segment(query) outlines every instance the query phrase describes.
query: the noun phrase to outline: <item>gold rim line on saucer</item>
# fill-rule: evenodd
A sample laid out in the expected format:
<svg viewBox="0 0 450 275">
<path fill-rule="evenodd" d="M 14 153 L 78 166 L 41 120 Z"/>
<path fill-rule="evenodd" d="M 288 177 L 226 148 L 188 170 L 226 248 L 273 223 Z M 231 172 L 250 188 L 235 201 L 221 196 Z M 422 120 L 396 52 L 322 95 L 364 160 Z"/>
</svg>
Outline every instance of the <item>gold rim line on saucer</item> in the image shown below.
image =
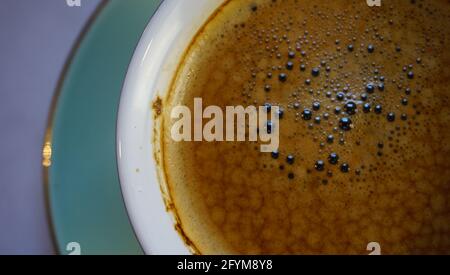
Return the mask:
<svg viewBox="0 0 450 275">
<path fill-rule="evenodd" d="M 44 136 L 44 143 L 42 149 L 42 156 L 43 178 L 47 220 L 50 231 L 53 247 L 56 254 L 60 254 L 61 248 L 56 236 L 56 230 L 53 222 L 50 198 L 49 170 L 52 164 L 52 135 L 56 109 L 58 104 L 58 100 L 68 72 L 71 66 L 75 56 L 83 40 L 100 13 L 111 0 L 102 0 L 95 9 L 93 13 L 89 17 L 89 18 L 82 28 L 76 39 L 75 43 L 72 48 L 67 58 L 62 71 L 58 79 L 56 87 L 52 99 L 47 120 L 47 124 Z"/>
</svg>

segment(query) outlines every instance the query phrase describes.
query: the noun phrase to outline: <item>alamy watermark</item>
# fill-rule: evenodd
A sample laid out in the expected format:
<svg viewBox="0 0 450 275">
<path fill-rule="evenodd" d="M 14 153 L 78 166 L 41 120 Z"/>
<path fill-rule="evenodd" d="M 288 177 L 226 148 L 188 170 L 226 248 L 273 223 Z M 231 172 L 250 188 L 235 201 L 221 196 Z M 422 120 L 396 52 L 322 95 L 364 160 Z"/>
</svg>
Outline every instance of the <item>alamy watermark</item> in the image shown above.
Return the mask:
<svg viewBox="0 0 450 275">
<path fill-rule="evenodd" d="M 371 7 L 380 7 L 381 5 L 381 0 L 366 0 L 368 6 Z"/>
<path fill-rule="evenodd" d="M 171 136 L 174 141 L 179 142 L 184 141 L 188 142 L 195 141 L 197 142 L 202 141 L 211 142 L 215 141 L 222 142 L 245 142 L 243 141 L 255 142 L 259 141 L 262 143 L 260 147 L 260 152 L 272 152 L 277 151 L 279 147 L 280 117 L 281 113 L 279 107 L 268 105 L 256 107 L 257 106 L 226 106 L 225 110 L 217 106 L 209 106 L 203 109 L 203 100 L 195 97 L 193 114 L 188 106 L 175 106 L 171 111 L 171 117 L 174 122 L 171 128 Z"/>
<path fill-rule="evenodd" d="M 379 255 L 383 254 L 381 252 L 381 245 L 377 242 L 370 242 L 367 246 L 367 251 L 368 251 L 372 252 L 368 255 Z"/>
<path fill-rule="evenodd" d="M 66 4 L 70 7 L 81 7 L 81 0 L 66 0 Z"/>
<path fill-rule="evenodd" d="M 81 247 L 80 243 L 76 242 L 71 242 L 66 245 L 66 250 L 68 254 L 66 255 L 81 255 Z"/>
<path fill-rule="evenodd" d="M 67 5 L 70 7 L 80 7 L 81 5 L 81 0 L 66 0 Z M 381 0 L 366 0 L 367 4 L 369 7 L 373 7 L 375 6 L 380 7 L 381 5 Z"/>
</svg>

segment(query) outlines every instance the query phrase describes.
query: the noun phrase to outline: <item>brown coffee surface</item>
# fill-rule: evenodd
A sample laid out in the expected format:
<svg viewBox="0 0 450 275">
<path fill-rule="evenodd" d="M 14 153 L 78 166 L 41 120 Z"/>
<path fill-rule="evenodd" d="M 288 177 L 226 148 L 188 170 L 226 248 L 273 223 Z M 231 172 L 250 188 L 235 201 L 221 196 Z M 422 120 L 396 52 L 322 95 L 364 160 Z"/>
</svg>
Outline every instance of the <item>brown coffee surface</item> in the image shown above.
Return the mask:
<svg viewBox="0 0 450 275">
<path fill-rule="evenodd" d="M 173 205 L 184 233 L 200 254 L 216 254 L 368 254 L 367 243 L 379 242 L 382 254 L 450 254 L 450 50 L 450 1 L 382 1 L 382 7 L 369 7 L 364 0 L 309 1 L 303 0 L 240 0 L 227 2 L 198 34 L 187 52 L 173 84 L 173 88 L 163 107 L 162 156 L 165 176 Z M 280 123 L 280 149 L 273 154 L 260 152 L 260 142 L 174 142 L 169 133 L 174 121 L 170 119 L 171 107 L 178 105 L 193 107 L 194 97 L 202 97 L 204 106 L 262 106 L 268 103 L 284 110 Z"/>
</svg>

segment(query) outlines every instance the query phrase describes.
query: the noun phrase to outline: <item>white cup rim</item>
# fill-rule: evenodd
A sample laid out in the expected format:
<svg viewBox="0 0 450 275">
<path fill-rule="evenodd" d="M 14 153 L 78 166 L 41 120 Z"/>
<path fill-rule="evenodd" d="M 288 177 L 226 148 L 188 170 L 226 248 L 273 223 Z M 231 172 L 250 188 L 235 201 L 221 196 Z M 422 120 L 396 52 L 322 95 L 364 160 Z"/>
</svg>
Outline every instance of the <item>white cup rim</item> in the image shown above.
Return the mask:
<svg viewBox="0 0 450 275">
<path fill-rule="evenodd" d="M 146 254 L 188 254 L 192 251 L 187 247 L 174 225 L 175 221 L 167 212 L 158 180 L 158 174 L 153 154 L 152 137 L 154 122 L 151 104 L 158 97 L 164 98 L 169 89 L 171 82 L 185 51 L 198 31 L 208 19 L 226 0 L 191 0 L 187 1 L 171 0 L 164 0 L 147 26 L 136 49 L 129 67 L 122 91 L 118 115 L 116 137 L 118 168 L 121 188 L 126 208 L 135 233 L 140 244 Z"/>
</svg>

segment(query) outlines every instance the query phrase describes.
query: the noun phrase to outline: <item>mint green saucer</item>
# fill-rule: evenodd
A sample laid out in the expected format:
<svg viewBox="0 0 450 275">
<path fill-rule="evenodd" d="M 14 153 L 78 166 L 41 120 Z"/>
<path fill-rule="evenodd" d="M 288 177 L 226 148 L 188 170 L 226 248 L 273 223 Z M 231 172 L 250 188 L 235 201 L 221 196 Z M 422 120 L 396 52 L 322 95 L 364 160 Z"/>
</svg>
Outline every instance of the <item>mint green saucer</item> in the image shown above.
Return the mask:
<svg viewBox="0 0 450 275">
<path fill-rule="evenodd" d="M 49 127 L 44 148 L 44 171 L 47 190 L 49 209 L 58 254 L 70 254 L 66 249 L 69 243 L 75 242 L 80 245 L 81 254 L 143 254 L 129 222 L 122 198 L 117 171 L 115 148 L 116 120 L 120 93 L 131 57 L 145 27 L 161 1 L 157 0 L 136 0 L 130 1 L 113 0 L 102 3 L 77 44 L 62 76 L 54 104 L 55 108 L 49 122 Z"/>
</svg>

